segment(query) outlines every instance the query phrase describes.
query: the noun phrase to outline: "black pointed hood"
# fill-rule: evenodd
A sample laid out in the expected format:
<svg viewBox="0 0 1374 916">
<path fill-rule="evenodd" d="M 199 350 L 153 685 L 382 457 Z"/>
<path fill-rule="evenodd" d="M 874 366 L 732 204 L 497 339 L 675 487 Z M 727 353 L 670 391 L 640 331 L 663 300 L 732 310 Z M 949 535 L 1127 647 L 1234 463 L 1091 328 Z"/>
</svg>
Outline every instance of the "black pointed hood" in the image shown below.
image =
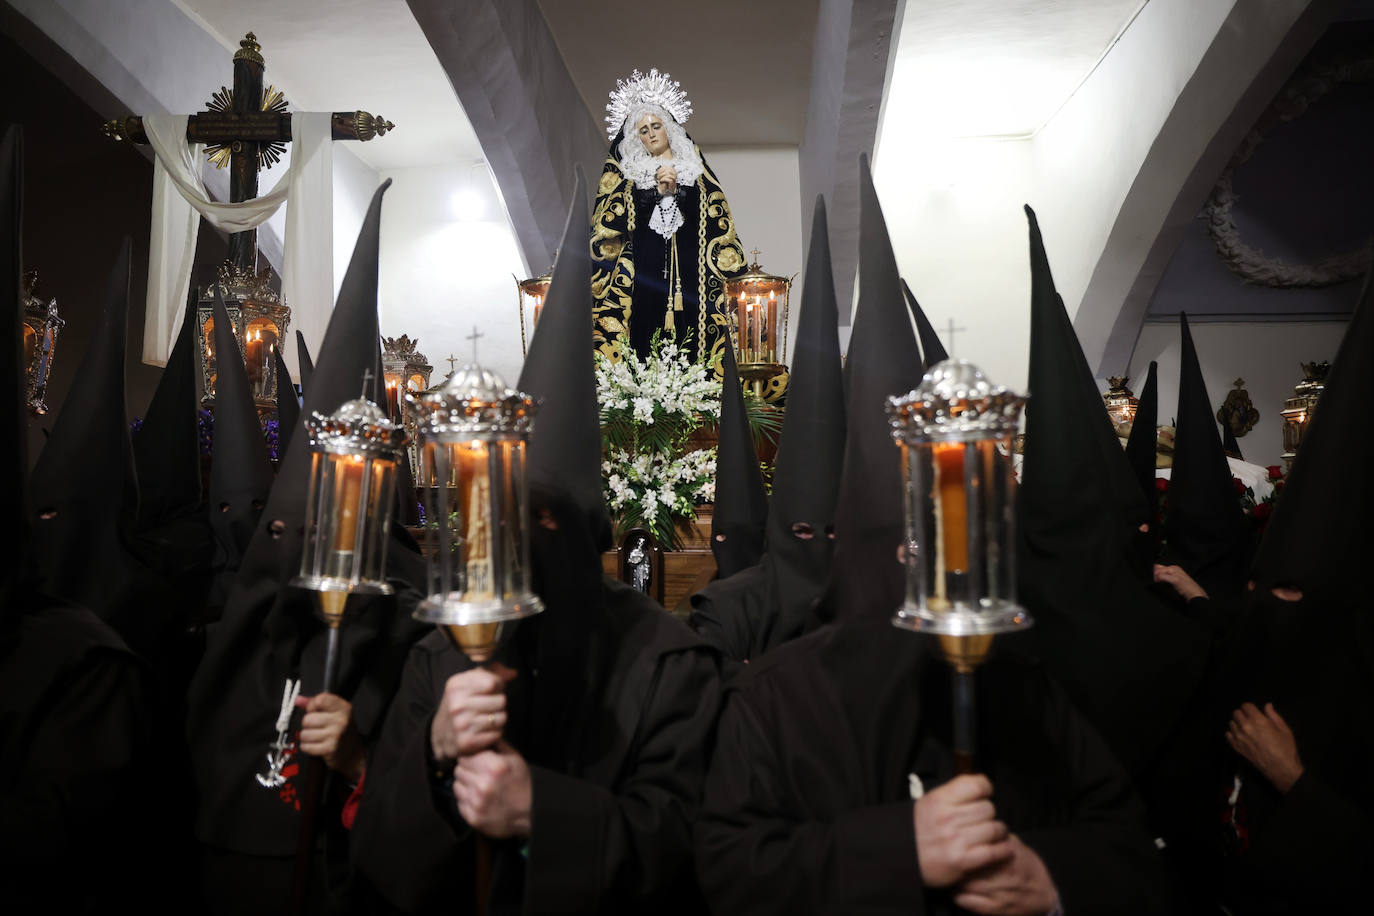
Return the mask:
<svg viewBox="0 0 1374 916">
<path fill-rule="evenodd" d="M 1148 511 L 1147 516 L 1153 527 L 1157 504 L 1157 492 L 1156 483 L 1158 406 L 1157 381 L 1157 363 L 1151 360 L 1145 382 L 1140 394 L 1134 420 L 1125 451 L 1129 464 L 1146 501 Z"/>
<path fill-rule="evenodd" d="M 932 366 L 949 358 L 932 325 L 910 289 L 909 285 L 903 279 L 902 287 L 908 306 L 915 321 L 924 368 L 928 369 Z"/>
<path fill-rule="evenodd" d="M 590 223 L 584 174 L 578 167 L 570 209 L 557 262 L 541 318 L 530 344 L 516 388 L 541 401 L 528 448 L 528 476 L 531 487 L 568 498 L 583 515 L 596 541 L 603 548 L 609 544 L 610 529 L 601 479 L 601 434 L 592 346 L 591 263 L 585 236 Z"/>
<path fill-rule="evenodd" d="M 1018 490 L 1018 594 L 1036 622 L 1032 629 L 1007 639 L 1038 655 L 1097 728 L 1131 773 L 1139 774 L 1152 763 L 1200 678 L 1207 642 L 1198 628 L 1154 597 L 1136 569 L 1133 542 L 1146 509 L 1053 280 L 1035 214 L 1027 206 L 1032 284 L 1028 405 L 1022 483 Z"/>
<path fill-rule="evenodd" d="M 131 243 L 126 237 L 107 283 L 101 323 L 91 340 L 45 447 L 33 472 L 30 491 L 37 558 L 48 590 L 106 617 L 114 579 L 124 577 L 122 542 L 136 519 L 138 499 L 125 397 L 125 360 Z"/>
<path fill-rule="evenodd" d="M 330 415 L 344 402 L 359 397 L 365 372 L 373 372 L 373 390 L 366 395 L 376 402 L 376 367 L 379 339 L 377 306 L 379 238 L 382 198 L 392 182 L 388 179 L 374 192 L 320 350 L 319 364 L 312 371 L 300 410 L 301 416 Z M 310 465 L 309 444 L 305 435 L 294 435 L 282 457 L 262 515 L 264 522 L 257 525 L 239 579 L 244 586 L 256 581 L 271 581 L 283 584 L 297 572 L 302 547 L 301 522 L 305 515 Z M 269 529 L 273 521 L 281 521 L 286 529 L 280 538 L 273 538 Z"/>
<path fill-rule="evenodd" d="M 0 480 L 6 481 L 3 490 L 3 523 L 11 533 L 11 545 L 4 551 L 0 576 L 0 630 L 19 612 L 18 602 L 12 599 L 32 577 L 30 520 L 26 505 L 28 469 L 27 450 L 27 384 L 24 358 L 22 316 L 24 303 L 22 288 L 23 259 L 22 252 L 23 140 L 22 126 L 10 125 L 0 140 L 0 284 L 0 312 L 4 317 L 4 351 L 0 366 L 0 407 L 11 444 L 0 453 Z"/>
<path fill-rule="evenodd" d="M 223 568 L 229 572 L 239 567 L 273 483 L 272 469 L 264 435 L 239 346 L 219 285 L 212 286 L 214 298 L 215 383 L 214 430 L 208 497 L 210 519 L 225 559 Z"/>
<path fill-rule="evenodd" d="M 773 489 L 768 513 L 767 544 L 763 562 L 773 582 L 778 617 L 762 636 L 756 655 L 800 633 L 829 576 L 835 548 L 834 532 L 840 478 L 844 457 L 846 423 L 838 332 L 838 311 L 830 253 L 826 210 L 823 198 L 817 196 L 803 290 L 797 321 L 797 331 L 785 412 L 773 474 Z M 809 525 L 810 537 L 798 537 L 792 526 Z"/>
<path fill-rule="evenodd" d="M 824 612 L 845 619 L 887 620 L 902 602 L 902 574 L 896 552 L 905 535 L 899 453 L 892 440 L 886 407 L 888 397 L 906 393 L 918 385 L 923 374 L 920 355 L 903 300 L 901 283 L 885 221 L 872 180 L 867 155 L 860 158 L 860 291 L 844 371 L 846 382 L 846 440 L 836 522 L 837 542 L 832 589 Z"/>
<path fill-rule="evenodd" d="M 175 517 L 200 510 L 204 500 L 198 427 L 196 386 L 197 356 L 196 349 L 197 293 L 193 286 L 190 292 L 179 332 L 140 427 L 132 443 L 140 493 L 139 530 L 157 526 Z"/>
<path fill-rule="evenodd" d="M 1291 469 L 1251 567 L 1257 589 L 1283 587 L 1301 590 L 1310 605 L 1367 602 L 1369 557 L 1374 554 L 1374 532 L 1365 515 L 1374 502 L 1374 481 L 1363 467 L 1371 443 L 1368 428 L 1358 418 L 1366 415 L 1374 397 L 1374 270 L 1366 278 L 1359 301 L 1325 381 L 1325 389 L 1305 431 Z"/>
<path fill-rule="evenodd" d="M 1163 555 L 1166 562 L 1180 566 L 1214 597 L 1235 593 L 1241 590 L 1254 547 L 1252 526 L 1245 517 L 1237 497 L 1186 316 L 1180 312 L 1181 362 L 1174 452 L 1165 525 L 1166 544 Z"/>
<path fill-rule="evenodd" d="M 276 368 L 277 388 L 276 399 L 277 403 L 278 443 L 278 460 L 284 457 L 296 430 L 302 426 L 300 406 L 288 369 L 279 349 L 274 348 L 274 356 Z"/>
<path fill-rule="evenodd" d="M 296 339 L 298 363 L 302 396 L 309 385 L 311 376 L 314 370 L 313 361 L 302 332 L 298 329 L 295 333 Z"/>
<path fill-rule="evenodd" d="M 765 527 L 768 515 L 768 503 L 739 380 L 733 345 L 726 345 L 722 360 L 722 382 L 715 498 L 713 511 L 711 548 L 715 557 L 719 578 L 725 578 L 757 564 L 763 555 Z"/>
</svg>

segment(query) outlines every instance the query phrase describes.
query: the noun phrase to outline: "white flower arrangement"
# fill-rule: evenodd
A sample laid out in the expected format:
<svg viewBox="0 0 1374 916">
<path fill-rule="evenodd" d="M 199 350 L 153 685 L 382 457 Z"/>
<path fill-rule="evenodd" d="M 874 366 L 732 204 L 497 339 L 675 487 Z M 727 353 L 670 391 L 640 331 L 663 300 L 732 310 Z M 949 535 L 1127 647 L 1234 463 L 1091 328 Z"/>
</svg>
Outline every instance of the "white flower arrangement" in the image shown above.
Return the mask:
<svg viewBox="0 0 1374 916">
<path fill-rule="evenodd" d="M 699 426 L 718 419 L 720 411 L 720 383 L 672 339 L 660 340 L 656 335 L 651 353 L 644 361 L 622 350 L 616 360 L 597 353 L 596 374 L 604 440 L 603 479 L 607 503 L 616 521 L 617 536 L 632 527 L 646 527 L 663 547 L 680 545 L 677 522 L 696 518 L 696 505 L 714 499 L 716 462 L 715 449 L 685 450 L 689 437 Z"/>
</svg>

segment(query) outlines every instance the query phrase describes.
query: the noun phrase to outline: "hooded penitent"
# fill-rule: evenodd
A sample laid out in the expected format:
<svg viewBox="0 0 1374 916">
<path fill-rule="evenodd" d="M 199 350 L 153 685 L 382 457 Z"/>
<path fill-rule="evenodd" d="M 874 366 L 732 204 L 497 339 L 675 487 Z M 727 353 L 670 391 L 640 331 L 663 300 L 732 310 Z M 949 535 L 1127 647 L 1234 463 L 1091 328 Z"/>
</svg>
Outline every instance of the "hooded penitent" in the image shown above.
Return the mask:
<svg viewBox="0 0 1374 916">
<path fill-rule="evenodd" d="M 125 619 L 123 603 L 132 575 L 124 547 L 138 515 L 138 493 L 125 400 L 125 349 L 129 282 L 130 242 L 126 238 L 108 281 L 100 325 L 89 344 L 31 480 L 30 493 L 35 557 L 47 590 L 95 612 L 136 643 L 137 620 Z"/>
<path fill-rule="evenodd" d="M 263 431 L 238 343 L 218 283 L 213 288 L 215 297 L 213 334 L 215 343 L 216 361 L 213 450 L 208 497 L 210 518 L 223 554 L 222 570 L 229 575 L 238 569 L 273 483 L 273 474 Z"/>
<path fill-rule="evenodd" d="M 1137 408 L 1125 451 L 1130 467 L 1145 498 L 1147 506 L 1147 518 L 1153 528 L 1157 505 L 1156 470 L 1158 397 L 1157 392 L 1157 362 L 1151 361 L 1145 382 L 1138 400 Z"/>
<path fill-rule="evenodd" d="M 908 305 L 916 324 L 924 368 L 928 369 L 937 363 L 949 358 L 932 325 L 907 284 L 903 279 L 902 289 Z"/>
<path fill-rule="evenodd" d="M 1367 907 L 1366 864 L 1374 859 L 1374 843 L 1366 826 L 1374 815 L 1374 799 L 1367 772 L 1374 745 L 1374 718 L 1365 699 L 1374 683 L 1374 617 L 1368 599 L 1368 564 L 1374 549 L 1374 532 L 1366 518 L 1374 499 L 1374 482 L 1360 467 L 1372 444 L 1367 427 L 1349 418 L 1365 415 L 1374 391 L 1374 291 L 1367 276 L 1358 305 L 1334 359 L 1322 393 L 1255 556 L 1251 572 L 1255 587 L 1232 635 L 1218 681 L 1224 690 L 1213 734 L 1222 735 L 1226 719 L 1241 703 L 1272 704 L 1293 733 L 1303 772 L 1285 794 L 1233 753 L 1212 787 L 1240 787 L 1228 812 L 1244 842 L 1230 844 L 1225 861 L 1209 863 L 1224 883 L 1219 898 L 1234 912 L 1356 912 Z"/>
<path fill-rule="evenodd" d="M 818 197 L 814 217 L 785 414 L 774 472 L 764 555 L 758 566 L 726 579 L 717 579 L 692 597 L 692 627 L 736 663 L 751 659 L 801 634 L 812 621 L 812 610 L 829 577 L 835 547 L 834 522 L 845 439 L 844 397 L 838 336 L 838 314 L 830 257 L 824 200 Z"/>
<path fill-rule="evenodd" d="M 1163 553 L 1164 562 L 1179 565 L 1215 599 L 1240 592 L 1253 551 L 1253 529 L 1240 507 L 1185 314 L 1180 313 L 1181 359 L 1176 436 L 1165 526 L 1166 544 Z"/>
<path fill-rule="evenodd" d="M 837 542 L 833 586 L 827 613 L 843 618 L 862 616 L 887 620 L 902 601 L 902 576 L 896 553 L 905 536 L 899 451 L 893 443 L 885 407 L 889 397 L 906 393 L 918 385 L 922 375 L 920 355 L 903 300 L 902 288 L 891 244 L 866 156 L 860 161 L 860 294 L 845 364 L 847 433 L 835 523 Z"/>
<path fill-rule="evenodd" d="M 221 620 L 209 633 L 204 659 L 190 688 L 188 733 L 201 800 L 197 823 L 197 836 L 213 846 L 261 856 L 288 856 L 296 849 L 299 758 L 292 757 L 284 786 L 266 788 L 254 777 L 266 769 L 265 756 L 275 737 L 285 680 L 299 677 L 303 697 L 321 690 L 326 627 L 316 616 L 313 595 L 287 586 L 299 569 L 311 457 L 307 435 L 292 438 L 230 591 Z M 374 371 L 378 342 L 377 307 L 378 247 L 382 197 L 389 180 L 374 194 L 338 298 L 301 411 L 330 415 L 344 402 L 359 397 L 365 371 Z M 343 624 L 334 692 L 352 702 L 352 723 L 366 739 L 373 735 L 389 702 L 408 646 L 421 631 L 391 598 L 350 597 Z M 399 543 L 391 543 L 388 570 L 406 560 Z M 375 382 L 366 395 L 375 400 Z"/>
<path fill-rule="evenodd" d="M 300 373 L 300 383 L 303 394 L 308 387 L 311 376 L 314 370 L 313 361 L 309 352 L 302 332 L 298 329 L 295 333 L 296 338 L 298 362 Z"/>
<path fill-rule="evenodd" d="M 1004 640 L 1020 642 L 1042 659 L 1134 775 L 1150 766 L 1198 684 L 1206 646 L 1200 630 L 1149 594 L 1145 580 L 1134 569 L 1133 542 L 1145 517 L 1145 502 L 1118 441 L 1052 278 L 1034 213 L 1028 208 L 1032 286 L 1030 366 L 1025 452 L 1018 510 L 1020 549 L 1018 557 L 1019 597 L 1036 621 L 1033 629 Z"/>
<path fill-rule="evenodd" d="M 179 654 L 177 681 L 167 694 L 179 697 L 195 658 L 182 638 L 202 620 L 212 579 L 216 540 L 207 510 L 202 479 L 197 414 L 196 375 L 198 371 L 195 333 L 197 292 L 192 288 L 180 330 L 140 428 L 133 435 L 133 451 L 140 495 L 137 528 L 128 544 L 142 565 L 162 580 L 166 588 L 146 593 L 148 602 L 156 595 L 164 606 L 160 616 L 181 623 L 164 635 L 171 639 L 162 650 Z"/>
<path fill-rule="evenodd" d="M 768 515 L 768 502 L 751 433 L 745 404 L 739 380 L 733 345 L 723 347 L 721 406 L 715 497 L 711 528 L 712 532 L 711 548 L 716 560 L 718 578 L 726 578 L 759 562 L 764 550 L 764 530 Z"/>
</svg>

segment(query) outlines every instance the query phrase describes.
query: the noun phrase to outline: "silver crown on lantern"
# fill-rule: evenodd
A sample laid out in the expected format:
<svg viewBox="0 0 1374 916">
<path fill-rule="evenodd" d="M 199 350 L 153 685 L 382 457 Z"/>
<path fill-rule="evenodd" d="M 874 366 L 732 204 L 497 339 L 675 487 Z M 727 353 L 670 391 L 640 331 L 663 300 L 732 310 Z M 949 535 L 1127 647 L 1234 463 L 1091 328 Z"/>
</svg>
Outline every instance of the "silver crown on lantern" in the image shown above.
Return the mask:
<svg viewBox="0 0 1374 916">
<path fill-rule="evenodd" d="M 332 415 L 326 416 L 314 411 L 305 422 L 311 448 L 332 453 L 344 453 L 395 460 L 406 439 L 404 427 L 390 421 L 378 405 L 362 397 L 343 403 Z"/>
<path fill-rule="evenodd" d="M 652 67 L 647 75 L 635 68 L 627 80 L 617 80 L 617 88 L 609 94 L 606 119 L 608 138 L 613 139 L 623 126 L 626 119 L 636 105 L 647 103 L 658 106 L 671 115 L 679 125 L 685 124 L 693 112 L 692 104 L 678 82 L 667 73 Z"/>
<path fill-rule="evenodd" d="M 480 366 L 468 365 L 457 370 L 438 388 L 418 396 L 407 394 L 406 399 L 417 410 L 419 426 L 431 435 L 477 435 L 500 433 L 529 433 L 538 404 L 534 398 L 509 388 L 500 376 Z"/>
<path fill-rule="evenodd" d="M 907 394 L 888 398 L 887 410 L 894 438 L 900 441 L 960 441 L 996 435 L 1011 435 L 1016 432 L 1025 398 L 1002 386 L 993 386 L 976 365 L 963 360 L 945 360 L 927 370 L 919 386 Z"/>
</svg>

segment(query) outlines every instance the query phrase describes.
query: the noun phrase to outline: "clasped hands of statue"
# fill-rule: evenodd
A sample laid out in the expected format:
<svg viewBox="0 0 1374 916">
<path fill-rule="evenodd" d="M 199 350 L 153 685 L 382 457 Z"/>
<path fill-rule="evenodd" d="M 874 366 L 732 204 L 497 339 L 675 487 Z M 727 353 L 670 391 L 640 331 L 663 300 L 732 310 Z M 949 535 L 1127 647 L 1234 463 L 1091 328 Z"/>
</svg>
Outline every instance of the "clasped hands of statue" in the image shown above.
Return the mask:
<svg viewBox="0 0 1374 916">
<path fill-rule="evenodd" d="M 984 775 L 966 773 L 929 792 L 915 802 L 913 815 L 918 861 L 923 884 L 930 889 L 950 889 L 955 904 L 974 913 L 1028 916 L 1050 913 L 1058 906 L 1058 892 L 1043 861 L 999 820 L 992 800 L 993 786 Z"/>
<path fill-rule="evenodd" d="M 448 678 L 430 728 L 431 751 L 435 761 L 453 762 L 452 790 L 462 819 L 480 833 L 493 838 L 528 837 L 530 832 L 532 794 L 530 769 L 521 754 L 501 737 L 507 720 L 505 687 L 518 673 L 498 662 L 486 667 L 474 668 Z"/>
</svg>

